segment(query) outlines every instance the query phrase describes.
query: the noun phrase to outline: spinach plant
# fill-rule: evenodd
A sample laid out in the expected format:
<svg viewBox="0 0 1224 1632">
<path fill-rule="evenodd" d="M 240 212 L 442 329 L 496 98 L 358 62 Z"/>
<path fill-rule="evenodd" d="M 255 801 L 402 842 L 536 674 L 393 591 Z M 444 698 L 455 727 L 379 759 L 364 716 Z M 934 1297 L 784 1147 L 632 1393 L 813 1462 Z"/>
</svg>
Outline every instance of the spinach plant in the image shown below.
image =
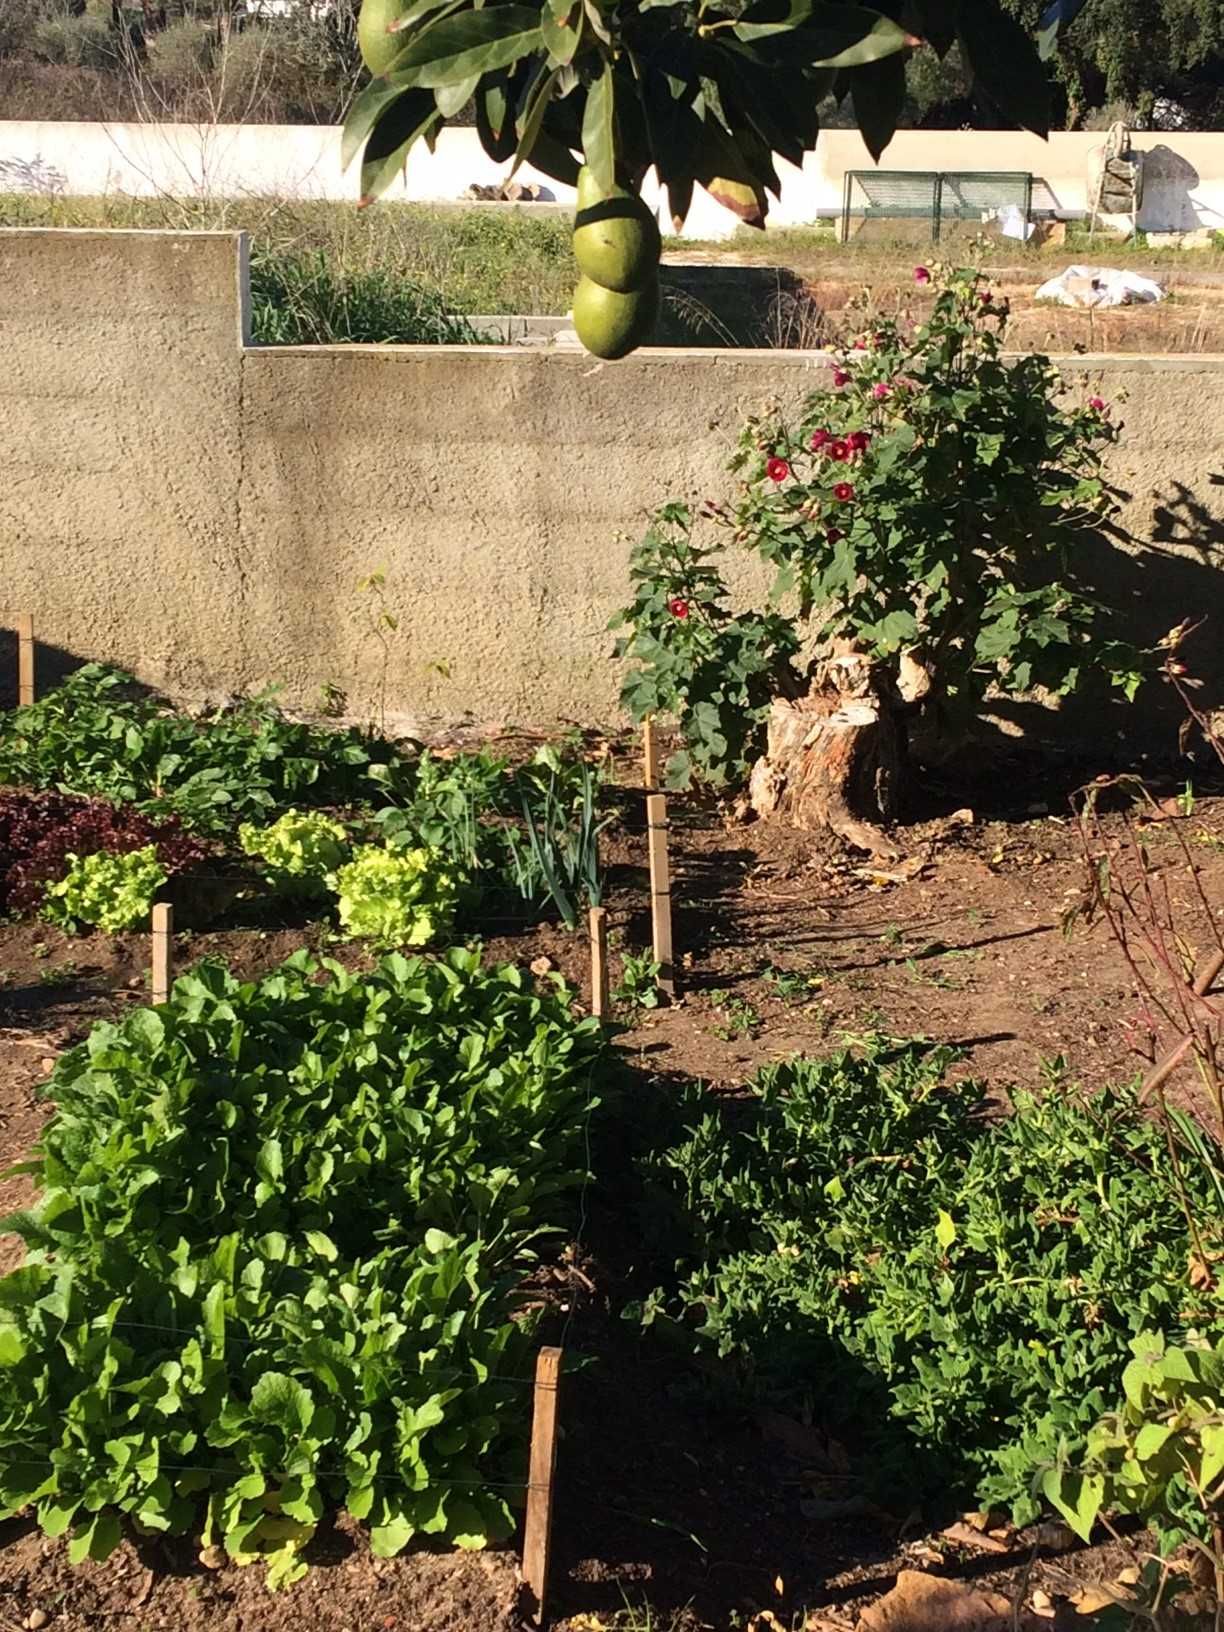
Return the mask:
<svg viewBox="0 0 1224 1632">
<path fill-rule="evenodd" d="M 59 1060 L 49 1086 L 57 1109 L 26 1169 L 42 1189 L 38 1206 L 5 1222 L 26 1241 L 26 1262 L 0 1282 L 0 1514 L 32 1507 L 47 1534 L 71 1533 L 71 1557 L 106 1557 L 129 1522 L 146 1535 L 194 1529 L 238 1560 L 266 1558 L 272 1585 L 303 1573 L 301 1553 L 327 1505 L 339 1503 L 370 1526 L 374 1552 L 391 1555 L 419 1534 L 474 1548 L 509 1531 L 508 1493 L 523 1482 L 531 1327 L 514 1289 L 549 1235 L 572 1221 L 572 1194 L 583 1181 L 595 1082 L 605 1045 L 598 1021 L 574 1018 L 566 990 L 454 949 L 437 962 L 391 956 L 364 978 L 301 953 L 256 983 L 207 963 L 177 981 L 170 1004 L 103 1025 Z"/>
</svg>

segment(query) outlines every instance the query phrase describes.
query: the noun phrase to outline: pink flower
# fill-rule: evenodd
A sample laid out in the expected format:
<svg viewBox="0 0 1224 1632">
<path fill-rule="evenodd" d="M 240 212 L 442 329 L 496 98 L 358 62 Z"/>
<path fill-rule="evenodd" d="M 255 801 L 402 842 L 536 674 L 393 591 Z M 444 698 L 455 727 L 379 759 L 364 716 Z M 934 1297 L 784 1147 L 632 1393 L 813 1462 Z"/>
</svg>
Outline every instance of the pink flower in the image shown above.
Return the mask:
<svg viewBox="0 0 1224 1632">
<path fill-rule="evenodd" d="M 851 443 L 845 439 L 837 438 L 828 447 L 829 458 L 840 462 L 848 460 L 851 456 Z"/>
<path fill-rule="evenodd" d="M 1099 413 L 1108 413 L 1108 406 L 1104 400 L 1098 396 L 1094 396 L 1088 400 L 1088 407 L 1093 410 Z"/>
<path fill-rule="evenodd" d="M 833 386 L 837 389 L 841 389 L 850 383 L 851 375 L 847 372 L 840 369 L 834 369 L 832 378 Z"/>
<path fill-rule="evenodd" d="M 883 382 L 878 382 L 873 386 L 871 395 L 876 400 L 881 401 L 887 399 L 891 394 L 891 387 Z"/>
<path fill-rule="evenodd" d="M 781 483 L 788 479 L 791 474 L 791 468 L 788 461 L 778 456 L 772 456 L 766 462 L 766 473 L 769 479 L 776 483 Z"/>
<path fill-rule="evenodd" d="M 819 452 L 833 439 L 829 430 L 819 429 L 812 434 L 810 445 L 813 452 Z"/>
<path fill-rule="evenodd" d="M 914 268 L 913 276 L 915 283 L 922 285 L 931 282 L 931 274 L 928 268 L 924 266 L 918 266 Z"/>
<path fill-rule="evenodd" d="M 839 502 L 849 502 L 853 500 L 856 491 L 850 482 L 838 482 L 833 489 L 833 495 Z"/>
<path fill-rule="evenodd" d="M 677 619 L 686 619 L 689 615 L 690 608 L 688 602 L 684 598 L 676 597 L 669 600 L 668 605 L 669 612 Z"/>
<path fill-rule="evenodd" d="M 867 349 L 867 341 L 861 336 L 854 340 L 852 349 L 859 351 L 863 351 Z"/>
<path fill-rule="evenodd" d="M 871 435 L 867 430 L 856 430 L 849 435 L 848 442 L 850 447 L 854 452 L 861 453 L 870 445 Z"/>
<path fill-rule="evenodd" d="M 993 297 L 991 291 L 987 290 L 980 293 L 979 298 L 981 305 L 985 307 L 991 304 Z"/>
<path fill-rule="evenodd" d="M 834 545 L 846 535 L 838 527 L 830 527 L 826 533 L 826 540 L 830 545 Z"/>
</svg>

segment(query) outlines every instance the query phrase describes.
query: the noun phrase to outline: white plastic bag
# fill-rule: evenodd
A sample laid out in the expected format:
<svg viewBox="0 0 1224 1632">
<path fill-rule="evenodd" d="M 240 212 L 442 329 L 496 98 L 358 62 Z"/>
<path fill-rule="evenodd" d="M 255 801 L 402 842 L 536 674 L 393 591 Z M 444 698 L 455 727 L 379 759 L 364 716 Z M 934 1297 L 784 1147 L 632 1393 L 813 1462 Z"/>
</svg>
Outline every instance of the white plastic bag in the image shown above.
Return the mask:
<svg viewBox="0 0 1224 1632">
<path fill-rule="evenodd" d="M 1159 284 L 1134 272 L 1108 268 L 1073 265 L 1057 276 L 1048 280 L 1037 289 L 1035 298 L 1075 307 L 1109 307 L 1158 301 L 1164 299 L 1164 290 Z"/>
</svg>

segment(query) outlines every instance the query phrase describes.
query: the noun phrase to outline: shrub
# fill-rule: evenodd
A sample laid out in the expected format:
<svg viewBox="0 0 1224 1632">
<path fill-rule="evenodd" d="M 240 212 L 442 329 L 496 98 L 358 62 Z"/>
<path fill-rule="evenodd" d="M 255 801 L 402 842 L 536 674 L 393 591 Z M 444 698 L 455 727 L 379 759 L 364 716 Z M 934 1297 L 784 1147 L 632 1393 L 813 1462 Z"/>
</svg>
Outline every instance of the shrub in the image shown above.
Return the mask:
<svg viewBox="0 0 1224 1632">
<path fill-rule="evenodd" d="M 31 1167 L 43 1194 L 35 1212 L 9 1221 L 29 1247 L 26 1264 L 0 1281 L 0 1508 L 6 1516 L 32 1504 L 49 1534 L 72 1530 L 71 1557 L 104 1557 L 117 1544 L 124 1515 L 146 1533 L 183 1533 L 204 1517 L 204 1537 L 240 1560 L 268 1556 L 273 1584 L 301 1573 L 300 1553 L 328 1501 L 370 1523 L 375 1553 L 393 1554 L 419 1533 L 474 1547 L 510 1528 L 504 1489 L 522 1479 L 531 1327 L 513 1293 L 542 1233 L 570 1221 L 568 1194 L 583 1180 L 593 1078 L 603 1045 L 598 1022 L 571 1018 L 569 994 L 456 949 L 437 962 L 391 956 L 365 978 L 299 954 L 259 982 L 245 983 L 207 963 L 177 982 L 170 1005 L 103 1026 L 58 1061 L 49 1089 L 57 1107 Z"/>
<path fill-rule="evenodd" d="M 273 883 L 289 893 L 316 894 L 325 892 L 327 875 L 342 866 L 348 853 L 348 836 L 344 825 L 322 813 L 290 810 L 267 828 L 244 822 L 239 829 L 239 842 L 245 854 L 263 859 Z"/>
<path fill-rule="evenodd" d="M 1121 1376 L 1125 1399 L 1120 1409 L 1107 1414 L 1089 1430 L 1084 1454 L 1073 1467 L 1062 1461 L 1045 1472 L 1042 1490 L 1086 1543 L 1101 1513 L 1135 1513 L 1159 1533 L 1163 1553 L 1186 1540 L 1206 1554 L 1213 1567 L 1217 1596 L 1224 1587 L 1224 1339 L 1191 1338 L 1183 1347 L 1168 1347 L 1163 1333 L 1145 1331 L 1132 1341 L 1133 1357 Z"/>
<path fill-rule="evenodd" d="M 86 856 L 67 855 L 68 870 L 64 878 L 47 888 L 41 915 L 72 932 L 82 925 L 95 926 L 110 934 L 133 928 L 148 919 L 155 895 L 167 883 L 167 875 L 152 845 L 118 855 L 99 852 Z"/>
<path fill-rule="evenodd" d="M 379 947 L 418 946 L 443 938 L 451 929 L 463 882 L 442 853 L 429 848 L 395 849 L 366 845 L 356 847 L 351 860 L 330 876 L 328 883 L 337 895 L 340 924 L 351 938 L 362 938 Z"/>
<path fill-rule="evenodd" d="M 177 86 L 190 87 L 198 85 L 207 74 L 210 67 L 215 31 L 207 22 L 184 16 L 171 22 L 163 29 L 149 35 L 147 42 L 150 70 L 160 78 L 174 82 Z"/>
<path fill-rule="evenodd" d="M 256 254 L 251 262 L 251 314 L 253 339 L 263 345 L 292 345 L 349 343 L 476 344 L 481 340 L 465 319 L 448 311 L 441 293 L 411 278 L 378 268 L 352 270 L 336 266 L 321 252 L 286 252 Z"/>
<path fill-rule="evenodd" d="M 760 1073 L 754 1107 L 705 1111 L 674 1146 L 648 1164 L 684 1246 L 685 1281 L 676 1302 L 659 1293 L 646 1312 L 672 1309 L 697 1323 L 703 1338 L 742 1360 L 765 1389 L 805 1393 L 879 1444 L 879 1475 L 941 1491 L 973 1485 L 985 1503 L 1009 1503 L 1021 1523 L 1035 1516 L 1034 1476 L 1064 1442 L 1076 1445 L 1117 1393 L 1133 1336 L 1145 1328 L 1174 1333 L 1224 1316 L 1219 1288 L 1197 1284 L 1178 1180 L 1164 1132 L 1145 1118 L 1131 1089 L 1095 1099 L 1019 1094 L 1013 1115 L 993 1126 L 975 1115 L 976 1085 L 943 1080 L 950 1052 L 876 1042 L 865 1053 L 783 1063 Z M 1215 1217 L 1211 1176 L 1182 1152 L 1187 1197 L 1206 1219 Z"/>
<path fill-rule="evenodd" d="M 70 67 L 97 69 L 117 69 L 122 61 L 122 47 L 117 37 L 103 17 L 89 13 L 78 15 L 59 15 L 45 18 L 34 27 L 33 42 L 35 53 L 48 63 Z"/>
<path fill-rule="evenodd" d="M 175 814 L 193 829 L 223 831 L 240 818 L 265 815 L 295 804 L 328 804 L 369 797 L 381 789 L 380 768 L 396 758 L 390 743 L 350 730 L 327 730 L 290 720 L 264 695 L 199 720 L 170 710 L 151 696 L 133 695 L 131 677 L 101 665 L 87 665 L 41 699 L 0 719 L 0 782 L 104 796 L 159 815 Z"/>
<path fill-rule="evenodd" d="M 636 600 L 615 622 L 630 629 L 617 649 L 641 665 L 625 679 L 621 700 L 636 719 L 661 708 L 677 710 L 688 753 L 670 771 L 679 784 L 695 769 L 712 780 L 738 777 L 763 746 L 762 707 L 772 695 L 798 696 L 813 679 L 790 662 L 802 642 L 829 652 L 835 641 L 870 660 L 879 694 L 900 706 L 903 657 L 925 676 L 911 697 L 959 728 L 969 723 L 989 691 L 1069 693 L 1089 667 L 1106 673 L 1130 694 L 1139 682 L 1135 655 L 1112 636 L 1106 612 L 1084 570 L 1084 537 L 1110 515 L 1113 500 L 1101 476 L 1101 450 L 1118 436 L 1109 408 L 1100 398 L 1069 406 L 1048 357 L 1006 357 L 1001 349 L 1008 308 L 971 268 L 938 278 L 934 310 L 919 328 L 885 317 L 838 361 L 831 388 L 811 393 L 797 413 L 774 411 L 748 420 L 730 467 L 740 478 L 732 504 L 709 503 L 704 514 L 769 566 L 775 576 L 768 610 L 732 616 L 715 550 L 692 542 L 693 515 L 683 506 L 666 506 L 631 561 Z"/>
<path fill-rule="evenodd" d="M 185 832 L 177 818 L 170 817 L 157 821 L 132 808 L 118 808 L 105 801 L 52 792 L 0 792 L 0 911 L 26 912 L 38 908 L 49 886 L 64 878 L 70 865 L 69 856 L 87 857 L 99 852 L 115 856 L 152 846 L 167 879 L 186 872 L 203 862 L 210 853 L 207 844 Z"/>
</svg>

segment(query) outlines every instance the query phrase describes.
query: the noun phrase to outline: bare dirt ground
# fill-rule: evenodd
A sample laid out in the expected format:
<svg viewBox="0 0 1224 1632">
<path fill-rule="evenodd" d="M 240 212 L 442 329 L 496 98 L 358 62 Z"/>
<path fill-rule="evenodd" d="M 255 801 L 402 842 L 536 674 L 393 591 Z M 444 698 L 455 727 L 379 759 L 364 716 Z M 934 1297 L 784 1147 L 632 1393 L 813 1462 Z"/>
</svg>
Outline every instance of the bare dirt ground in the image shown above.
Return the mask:
<svg viewBox="0 0 1224 1632">
<path fill-rule="evenodd" d="M 880 870 L 828 841 L 767 826 L 726 826 L 716 810 L 687 799 L 674 802 L 672 848 L 680 1001 L 627 1019 L 624 1046 L 634 1071 L 627 1114 L 644 1119 L 679 1079 L 698 1077 L 716 1091 L 738 1088 L 762 1062 L 873 1030 L 951 1042 L 1001 1103 L 1015 1084 L 1037 1085 L 1043 1062 L 1061 1056 L 1073 1077 L 1096 1089 L 1136 1069 L 1119 1024 L 1134 1006 L 1129 970 L 1099 926 L 1063 936 L 1059 917 L 1081 880 L 1081 859 L 1064 795 L 1005 771 L 968 795 L 927 787 L 920 819 L 902 831 L 905 865 Z M 1016 1625 L 1029 1625 L 1033 1592 L 1044 1593 L 1056 1615 L 1030 1624 L 1084 1627 L 1065 1597 L 1075 1584 L 1117 1575 L 1125 1548 L 1071 1549 L 1058 1526 L 982 1543 L 928 1534 L 950 1516 L 913 1513 L 903 1490 L 884 1508 L 830 1495 L 820 1425 L 718 1412 L 709 1386 L 618 1317 L 634 1272 L 634 1243 L 613 1197 L 595 1192 L 570 1274 L 558 1271 L 552 1326 L 587 1363 L 564 1384 L 553 1612 L 565 1628 L 811 1627 L 847 1632 L 907 1567 L 983 1583 L 1016 1605 Z M 63 1546 L 18 1519 L 0 1527 L 0 1627 L 115 1628 L 117 1632 L 359 1632 L 501 1632 L 519 1623 L 515 1551 L 475 1557 L 424 1553 L 377 1561 L 343 1519 L 314 1545 L 316 1567 L 300 1585 L 272 1598 L 255 1570 L 203 1569 L 190 1542 L 125 1544 L 109 1562 L 69 1569 Z M 0 926 L 0 1157 L 25 1156 L 50 1108 L 38 1092 L 58 1053 L 100 1019 L 147 1000 L 148 941 L 142 936 L 69 938 L 42 924 Z M 615 982 L 623 952 L 649 946 L 649 916 L 641 799 L 631 794 L 608 849 Z M 179 936 L 178 962 L 218 954 L 246 973 L 269 967 L 326 926 L 285 926 Z M 584 988 L 587 956 L 583 939 L 547 925 L 486 942 L 491 958 L 545 958 Z M 1188 829 L 1209 898 L 1224 902 L 1224 797 L 1200 797 Z M 0 1206 L 29 1201 L 27 1179 L 4 1180 Z"/>
</svg>

